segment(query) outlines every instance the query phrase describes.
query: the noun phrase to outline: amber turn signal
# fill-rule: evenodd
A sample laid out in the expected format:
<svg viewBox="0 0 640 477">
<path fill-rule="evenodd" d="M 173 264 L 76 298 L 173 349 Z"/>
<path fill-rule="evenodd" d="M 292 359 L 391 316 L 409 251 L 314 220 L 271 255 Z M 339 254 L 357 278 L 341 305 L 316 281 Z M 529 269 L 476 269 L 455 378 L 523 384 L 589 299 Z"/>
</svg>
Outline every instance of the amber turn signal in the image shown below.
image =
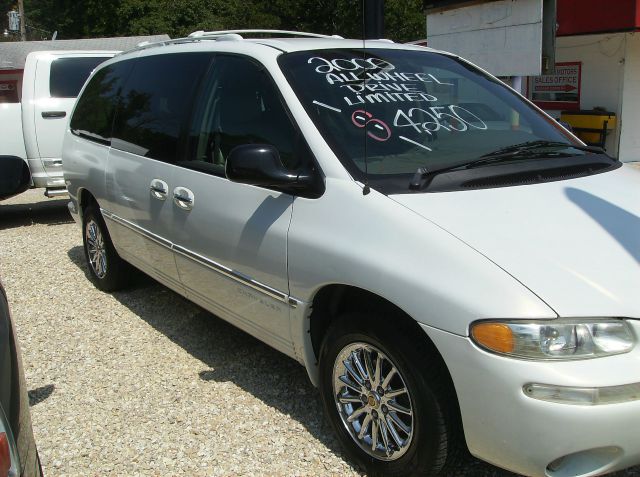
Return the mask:
<svg viewBox="0 0 640 477">
<path fill-rule="evenodd" d="M 474 325 L 471 331 L 473 339 L 480 345 L 490 350 L 503 353 L 512 353 L 515 347 L 515 339 L 512 330 L 507 324 L 491 322 L 481 322 Z"/>
</svg>

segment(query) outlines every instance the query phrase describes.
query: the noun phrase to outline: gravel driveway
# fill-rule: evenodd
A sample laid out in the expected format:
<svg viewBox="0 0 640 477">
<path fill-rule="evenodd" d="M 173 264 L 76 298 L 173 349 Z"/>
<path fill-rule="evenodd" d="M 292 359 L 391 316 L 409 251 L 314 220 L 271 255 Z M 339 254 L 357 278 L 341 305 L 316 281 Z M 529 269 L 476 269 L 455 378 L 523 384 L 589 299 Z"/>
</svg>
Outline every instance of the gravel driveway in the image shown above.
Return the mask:
<svg viewBox="0 0 640 477">
<path fill-rule="evenodd" d="M 30 393 L 34 430 L 46 476 L 73 475 L 360 475 L 346 460 L 322 416 L 318 393 L 309 383 L 302 366 L 196 306 L 143 275 L 131 290 L 106 295 L 93 287 L 86 277 L 80 230 L 72 221 L 66 209 L 66 200 L 43 199 L 41 191 L 30 191 L 0 204 L 0 272 L 5 283 L 20 340 Z M 457 475 L 504 477 L 514 475 L 471 459 Z M 617 475 L 640 476 L 640 467 Z"/>
</svg>

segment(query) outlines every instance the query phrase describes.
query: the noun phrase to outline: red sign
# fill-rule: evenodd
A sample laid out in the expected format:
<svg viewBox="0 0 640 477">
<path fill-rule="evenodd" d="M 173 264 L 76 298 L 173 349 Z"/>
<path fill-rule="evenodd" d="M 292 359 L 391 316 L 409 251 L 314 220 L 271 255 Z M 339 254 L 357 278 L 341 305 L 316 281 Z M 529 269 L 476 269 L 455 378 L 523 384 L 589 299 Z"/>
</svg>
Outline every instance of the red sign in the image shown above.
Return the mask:
<svg viewBox="0 0 640 477">
<path fill-rule="evenodd" d="M 563 92 L 561 91 L 567 92 L 572 91 L 577 89 L 577 87 L 569 84 L 564 84 L 566 85 L 552 85 L 554 86 L 541 85 L 535 86 L 535 90 L 536 92 L 545 91 L 554 91 Z"/>
<path fill-rule="evenodd" d="M 543 109 L 558 110 L 575 110 L 580 109 L 581 62 L 572 62 L 570 63 L 557 63 L 553 74 L 534 77 L 529 78 L 528 88 L 529 94 L 533 102 Z"/>
<path fill-rule="evenodd" d="M 557 36 L 628 31 L 640 31 L 640 0 L 557 0 L 557 21 L 558 27 Z"/>
</svg>

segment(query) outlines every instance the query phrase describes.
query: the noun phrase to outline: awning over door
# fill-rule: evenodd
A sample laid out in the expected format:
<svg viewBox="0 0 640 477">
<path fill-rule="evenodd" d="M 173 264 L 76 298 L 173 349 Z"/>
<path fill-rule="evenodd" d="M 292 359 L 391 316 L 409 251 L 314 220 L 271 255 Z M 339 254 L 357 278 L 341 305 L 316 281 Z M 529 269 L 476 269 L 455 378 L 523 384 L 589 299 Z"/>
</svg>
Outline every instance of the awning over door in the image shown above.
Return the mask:
<svg viewBox="0 0 640 477">
<path fill-rule="evenodd" d="M 640 0 L 557 0 L 557 22 L 559 26 L 557 36 L 580 35 L 584 34 L 618 32 L 633 31 L 640 31 Z"/>
</svg>

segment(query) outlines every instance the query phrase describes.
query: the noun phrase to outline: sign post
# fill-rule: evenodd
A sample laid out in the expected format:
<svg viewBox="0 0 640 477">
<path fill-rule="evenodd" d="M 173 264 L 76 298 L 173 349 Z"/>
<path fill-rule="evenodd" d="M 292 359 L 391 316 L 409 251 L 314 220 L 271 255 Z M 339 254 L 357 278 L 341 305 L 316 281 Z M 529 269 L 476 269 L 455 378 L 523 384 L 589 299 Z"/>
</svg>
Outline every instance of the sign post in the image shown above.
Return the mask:
<svg viewBox="0 0 640 477">
<path fill-rule="evenodd" d="M 18 12 L 14 10 L 11 11 L 7 13 L 8 19 L 8 31 L 12 33 L 16 33 L 19 32 L 20 28 L 20 16 Z"/>
<path fill-rule="evenodd" d="M 25 14 L 24 7 L 24 0 L 18 0 L 18 10 L 20 18 L 20 35 L 21 41 L 27 41 L 26 34 Z"/>
</svg>

